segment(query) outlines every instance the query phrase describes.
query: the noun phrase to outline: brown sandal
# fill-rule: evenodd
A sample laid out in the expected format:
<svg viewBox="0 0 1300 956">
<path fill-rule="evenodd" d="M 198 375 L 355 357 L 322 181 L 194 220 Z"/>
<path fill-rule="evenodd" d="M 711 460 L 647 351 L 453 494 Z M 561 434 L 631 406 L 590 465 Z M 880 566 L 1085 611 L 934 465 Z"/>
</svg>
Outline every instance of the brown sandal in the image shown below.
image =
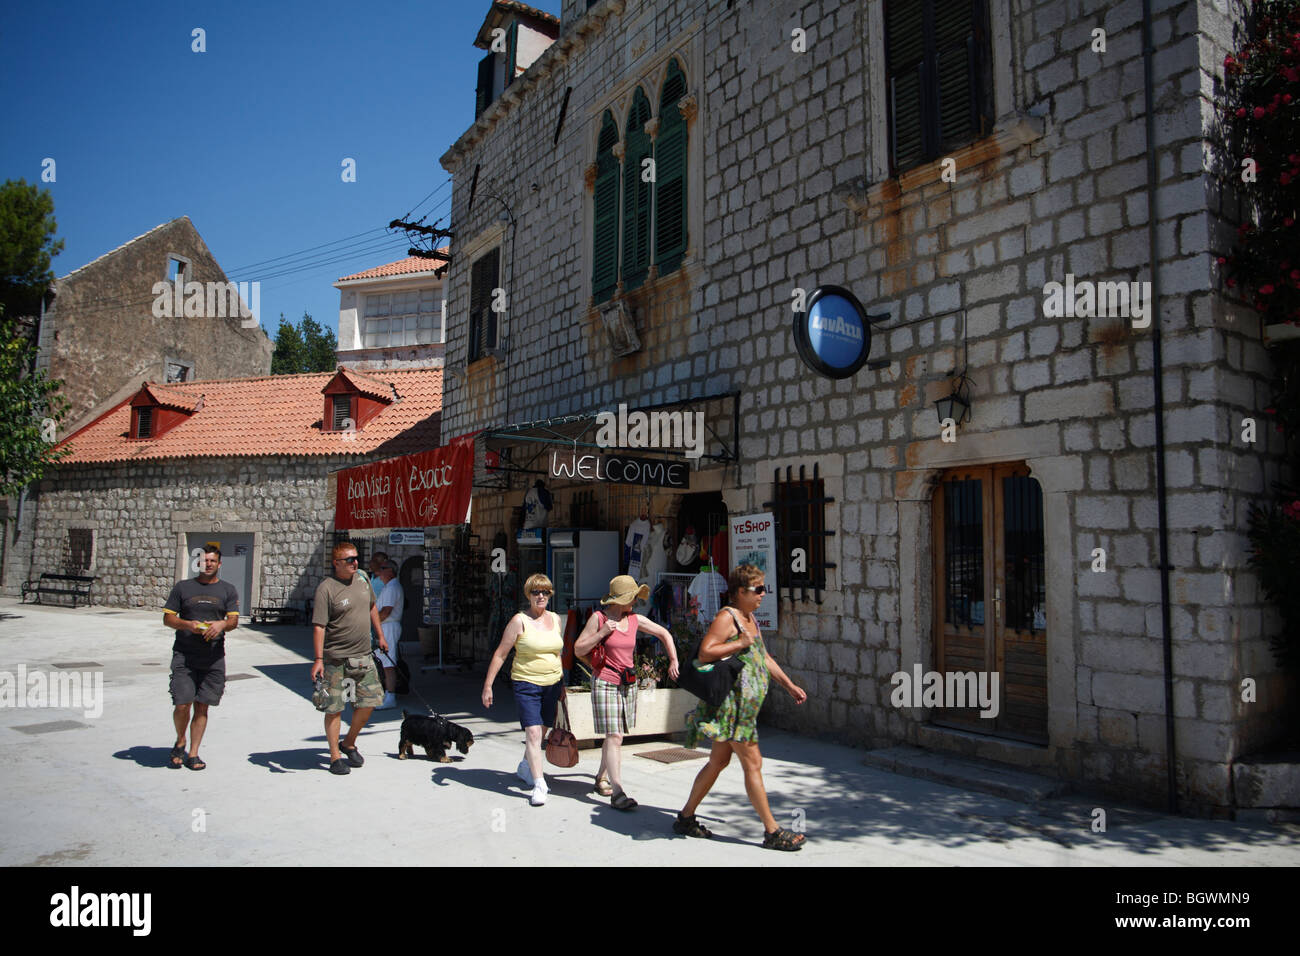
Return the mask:
<svg viewBox="0 0 1300 956">
<path fill-rule="evenodd" d="M 614 790 L 604 775 L 601 775 L 596 778 L 595 785 L 595 791 L 602 796 L 612 796 Z"/>
</svg>

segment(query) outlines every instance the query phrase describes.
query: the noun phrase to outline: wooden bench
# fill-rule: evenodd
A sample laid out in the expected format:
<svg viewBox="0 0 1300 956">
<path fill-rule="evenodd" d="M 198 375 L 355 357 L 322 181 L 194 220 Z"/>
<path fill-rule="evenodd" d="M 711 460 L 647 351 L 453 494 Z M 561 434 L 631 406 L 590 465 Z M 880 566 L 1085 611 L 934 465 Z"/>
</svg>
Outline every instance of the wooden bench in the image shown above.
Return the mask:
<svg viewBox="0 0 1300 956">
<path fill-rule="evenodd" d="M 22 600 L 25 601 L 29 593 L 36 594 L 36 603 L 42 603 L 42 595 L 67 595 L 72 597 L 72 606 L 76 608 L 78 600 L 84 598 L 87 604 L 91 604 L 91 590 L 96 576 L 49 573 L 42 573 L 37 581 L 26 581 L 22 586 Z"/>
<path fill-rule="evenodd" d="M 300 610 L 290 607 L 262 606 L 253 609 L 252 624 L 297 624 L 299 620 Z"/>
</svg>

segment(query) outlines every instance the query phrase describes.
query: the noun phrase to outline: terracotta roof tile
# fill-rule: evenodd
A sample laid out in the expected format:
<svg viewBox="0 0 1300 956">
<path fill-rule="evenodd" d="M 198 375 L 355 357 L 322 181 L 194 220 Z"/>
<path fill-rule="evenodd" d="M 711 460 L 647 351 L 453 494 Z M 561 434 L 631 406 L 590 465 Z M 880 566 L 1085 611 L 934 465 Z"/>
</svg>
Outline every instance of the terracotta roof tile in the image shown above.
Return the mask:
<svg viewBox="0 0 1300 956">
<path fill-rule="evenodd" d="M 202 405 L 204 396 L 200 394 L 194 394 L 183 391 L 179 388 L 155 383 L 145 382 L 143 388 L 160 406 L 192 413 L 198 410 Z"/>
<path fill-rule="evenodd" d="M 58 465 L 207 457 L 321 456 L 347 454 L 369 457 L 376 451 L 392 457 L 439 446 L 443 376 L 441 367 L 416 369 L 391 369 L 366 377 L 346 369 L 349 378 L 384 383 L 384 396 L 391 399 L 394 388 L 399 397 L 355 433 L 322 432 L 323 388 L 338 372 L 190 382 L 180 386 L 151 383 L 148 389 L 165 404 L 175 404 L 174 392 L 190 397 L 201 390 L 203 405 L 185 420 L 153 440 L 129 440 L 130 400 L 126 399 L 59 444 L 71 452 Z"/>
<path fill-rule="evenodd" d="M 386 402 L 391 402 L 398 398 L 389 382 L 340 366 L 337 373 L 341 376 L 359 392 Z"/>
<path fill-rule="evenodd" d="M 338 282 L 362 279 L 378 278 L 401 275 L 423 273 L 432 273 L 436 270 L 444 267 L 447 263 L 443 260 L 418 257 L 409 257 L 398 261 L 339 278 Z M 448 253 L 448 247 L 443 247 L 437 251 L 444 253 Z"/>
</svg>

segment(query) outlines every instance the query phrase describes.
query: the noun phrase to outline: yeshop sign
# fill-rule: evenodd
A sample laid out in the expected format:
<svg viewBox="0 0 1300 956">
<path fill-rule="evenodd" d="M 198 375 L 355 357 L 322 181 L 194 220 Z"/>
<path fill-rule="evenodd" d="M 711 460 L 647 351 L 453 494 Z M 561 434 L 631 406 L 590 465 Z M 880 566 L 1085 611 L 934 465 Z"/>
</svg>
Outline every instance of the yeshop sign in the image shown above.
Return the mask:
<svg viewBox="0 0 1300 956">
<path fill-rule="evenodd" d="M 442 447 L 413 455 L 374 463 L 338 472 L 335 528 L 346 529 L 430 527 L 465 523 L 469 506 L 473 471 L 473 441 L 471 435 Z"/>
</svg>

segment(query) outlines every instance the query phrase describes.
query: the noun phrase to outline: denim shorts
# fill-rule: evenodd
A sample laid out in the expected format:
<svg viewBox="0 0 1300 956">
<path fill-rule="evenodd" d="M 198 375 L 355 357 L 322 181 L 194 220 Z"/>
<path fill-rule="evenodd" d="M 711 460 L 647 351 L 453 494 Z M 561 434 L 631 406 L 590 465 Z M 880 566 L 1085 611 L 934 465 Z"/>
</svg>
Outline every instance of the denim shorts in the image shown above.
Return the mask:
<svg viewBox="0 0 1300 956">
<path fill-rule="evenodd" d="M 563 681 L 557 681 L 549 686 L 540 686 L 527 681 L 514 680 L 512 683 L 521 725 L 525 729 L 530 726 L 554 727 Z"/>
</svg>

